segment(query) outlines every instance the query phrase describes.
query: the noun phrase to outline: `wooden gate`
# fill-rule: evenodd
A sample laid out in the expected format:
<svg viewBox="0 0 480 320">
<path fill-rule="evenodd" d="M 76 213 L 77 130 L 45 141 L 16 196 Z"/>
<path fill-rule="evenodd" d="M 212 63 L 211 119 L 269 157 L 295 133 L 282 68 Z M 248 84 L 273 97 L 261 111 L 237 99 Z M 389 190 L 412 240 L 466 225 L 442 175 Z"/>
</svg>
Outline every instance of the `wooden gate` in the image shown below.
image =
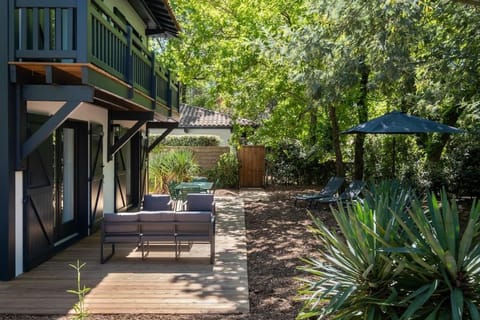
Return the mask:
<svg viewBox="0 0 480 320">
<path fill-rule="evenodd" d="M 238 157 L 240 164 L 240 187 L 264 187 L 265 167 L 265 146 L 242 146 L 238 152 Z"/>
</svg>

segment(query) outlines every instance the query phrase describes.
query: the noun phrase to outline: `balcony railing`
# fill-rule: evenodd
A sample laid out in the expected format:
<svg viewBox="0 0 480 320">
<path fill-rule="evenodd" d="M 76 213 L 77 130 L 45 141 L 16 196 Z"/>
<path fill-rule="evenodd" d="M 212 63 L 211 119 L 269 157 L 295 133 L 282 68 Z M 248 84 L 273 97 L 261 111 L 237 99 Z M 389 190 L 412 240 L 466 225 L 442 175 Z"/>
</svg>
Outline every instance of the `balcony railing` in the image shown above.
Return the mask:
<svg viewBox="0 0 480 320">
<path fill-rule="evenodd" d="M 161 67 L 156 61 L 154 53 L 149 50 L 130 27 L 101 3 L 93 0 L 16 0 L 15 11 L 16 40 L 15 61 L 31 61 L 77 63 L 91 63 L 126 83 L 152 99 L 152 109 L 156 108 L 156 102 L 178 112 L 179 104 L 179 87 L 178 83 L 168 70 Z"/>
</svg>

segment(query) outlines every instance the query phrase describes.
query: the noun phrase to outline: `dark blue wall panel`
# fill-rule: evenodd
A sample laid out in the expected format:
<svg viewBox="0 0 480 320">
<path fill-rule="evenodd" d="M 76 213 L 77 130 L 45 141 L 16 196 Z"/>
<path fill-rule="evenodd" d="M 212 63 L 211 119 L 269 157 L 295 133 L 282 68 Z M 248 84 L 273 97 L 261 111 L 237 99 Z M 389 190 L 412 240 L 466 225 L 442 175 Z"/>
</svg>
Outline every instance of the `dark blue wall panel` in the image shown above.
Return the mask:
<svg viewBox="0 0 480 320">
<path fill-rule="evenodd" d="M 14 16 L 11 11 L 13 0 L 0 1 L 0 44 L 3 48 L 7 47 L 9 50 L 0 50 L 0 93 L 0 134 L 0 169 L 0 280 L 7 280 L 12 279 L 15 275 L 15 216 L 14 203 L 15 195 L 14 190 L 15 134 L 14 119 L 15 99 L 14 88 L 10 85 L 8 77 L 9 72 L 8 65 L 10 51 L 11 37 L 13 34 L 13 29 L 10 33 L 10 18 Z"/>
</svg>

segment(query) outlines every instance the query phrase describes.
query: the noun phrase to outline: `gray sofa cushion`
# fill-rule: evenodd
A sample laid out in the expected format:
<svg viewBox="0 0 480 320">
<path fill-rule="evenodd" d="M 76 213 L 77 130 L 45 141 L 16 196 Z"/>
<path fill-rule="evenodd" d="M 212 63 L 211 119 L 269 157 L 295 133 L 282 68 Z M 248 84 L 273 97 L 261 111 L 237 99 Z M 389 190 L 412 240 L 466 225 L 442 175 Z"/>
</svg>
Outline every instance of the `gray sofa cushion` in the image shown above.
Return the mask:
<svg viewBox="0 0 480 320">
<path fill-rule="evenodd" d="M 148 194 L 144 196 L 143 205 L 143 211 L 164 211 L 171 210 L 171 198 L 169 195 L 161 194 Z"/>
</svg>

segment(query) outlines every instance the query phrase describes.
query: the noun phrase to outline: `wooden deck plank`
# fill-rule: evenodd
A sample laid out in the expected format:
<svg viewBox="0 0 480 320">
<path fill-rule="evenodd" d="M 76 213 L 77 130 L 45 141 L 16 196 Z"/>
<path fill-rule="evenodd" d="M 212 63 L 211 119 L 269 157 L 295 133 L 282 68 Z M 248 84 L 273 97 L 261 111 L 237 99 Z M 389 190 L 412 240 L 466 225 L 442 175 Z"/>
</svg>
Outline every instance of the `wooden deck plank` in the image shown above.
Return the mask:
<svg viewBox="0 0 480 320">
<path fill-rule="evenodd" d="M 77 259 L 87 263 L 81 274 L 83 284 L 91 288 L 85 302 L 90 314 L 153 313 L 165 314 L 236 313 L 249 313 L 247 263 L 243 203 L 241 199 L 229 198 L 217 198 L 216 251 L 216 260 L 214 265 L 209 264 L 209 245 L 195 244 L 188 250 L 183 251 L 179 260 L 174 260 L 173 247 L 164 244 L 152 246 L 149 258 L 141 260 L 141 253 L 129 244 L 119 246 L 114 257 L 105 264 L 99 264 L 99 239 L 98 234 L 86 238 L 34 269 L 9 282 L 0 282 L 0 313 L 25 314 L 54 314 L 61 315 L 72 313 L 72 308 L 77 299 L 65 290 L 76 288 L 76 272 L 67 264 L 74 264 Z"/>
</svg>

